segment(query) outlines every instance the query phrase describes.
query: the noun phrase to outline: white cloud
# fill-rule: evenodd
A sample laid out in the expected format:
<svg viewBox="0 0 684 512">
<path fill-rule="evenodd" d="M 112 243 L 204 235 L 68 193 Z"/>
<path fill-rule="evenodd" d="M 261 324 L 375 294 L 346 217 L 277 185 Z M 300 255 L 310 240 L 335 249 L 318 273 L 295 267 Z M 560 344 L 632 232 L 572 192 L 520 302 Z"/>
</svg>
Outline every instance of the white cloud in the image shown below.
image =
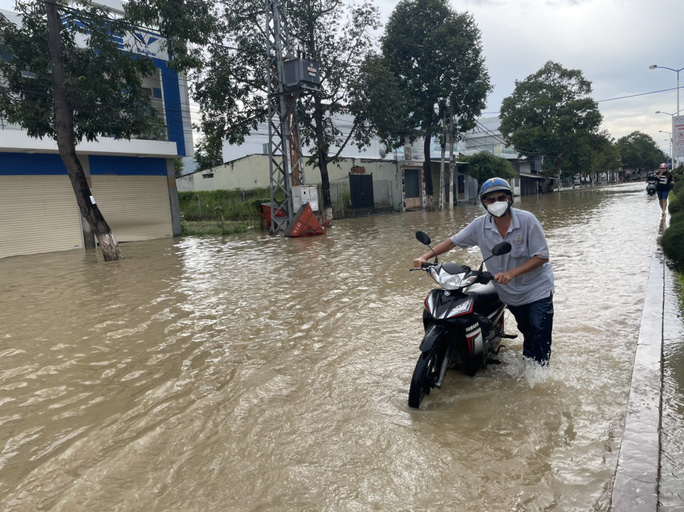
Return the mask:
<svg viewBox="0 0 684 512">
<path fill-rule="evenodd" d="M 616 139 L 637 130 L 650 134 L 665 150 L 667 146 L 658 130 L 669 130 L 670 120 L 669 116 L 653 114 L 657 110 L 672 112 L 676 111 L 676 94 L 674 90 L 656 94 L 636 95 L 676 87 L 676 73 L 665 70 L 648 70 L 650 63 L 679 69 L 684 66 L 684 58 L 678 48 L 677 28 L 684 18 L 684 2 L 680 0 L 654 0 L 647 2 L 639 0 L 451 0 L 452 7 L 459 12 L 470 12 L 482 33 L 483 49 L 494 90 L 488 98 L 487 112 L 497 112 L 504 97 L 512 93 L 516 80 L 522 80 L 542 67 L 546 61 L 552 60 L 568 68 L 581 70 L 586 78 L 592 82 L 595 100 L 610 100 L 630 96 L 634 97 L 600 102 L 600 108 L 604 116 L 604 126 Z M 398 2 L 390 0 L 377 0 L 385 22 Z M 681 107 L 684 111 L 684 94 Z"/>
<path fill-rule="evenodd" d="M 674 113 L 676 109 L 676 73 L 666 70 L 649 70 L 648 65 L 657 64 L 677 69 L 684 66 L 677 32 L 684 17 L 684 1 L 680 0 L 521 0 L 450 0 L 455 11 L 471 13 L 482 34 L 483 49 L 494 90 L 488 99 L 487 112 L 497 112 L 504 97 L 512 93 L 516 80 L 522 80 L 542 67 L 546 61 L 552 60 L 570 69 L 579 69 L 593 84 L 593 97 L 597 100 L 631 97 L 600 102 L 600 108 L 604 116 L 604 125 L 616 139 L 637 130 L 647 133 L 666 148 L 659 130 L 669 130 L 671 119 L 667 116 L 654 114 L 658 110 Z M 385 23 L 398 2 L 394 0 L 375 0 Z M 0 0 L 0 9 L 13 9 L 14 0 Z M 642 94 L 666 89 L 674 90 L 653 94 Z M 680 106 L 684 111 L 684 94 Z M 684 71 L 681 78 L 684 85 Z"/>
</svg>

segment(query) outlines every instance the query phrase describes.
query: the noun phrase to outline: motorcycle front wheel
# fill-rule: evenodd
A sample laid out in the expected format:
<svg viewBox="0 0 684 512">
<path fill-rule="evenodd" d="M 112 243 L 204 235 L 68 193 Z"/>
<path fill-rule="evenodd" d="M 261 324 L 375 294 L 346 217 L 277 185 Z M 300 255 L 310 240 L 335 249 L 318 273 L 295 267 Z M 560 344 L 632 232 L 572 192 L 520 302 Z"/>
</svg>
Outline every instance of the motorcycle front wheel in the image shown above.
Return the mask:
<svg viewBox="0 0 684 512">
<path fill-rule="evenodd" d="M 433 349 L 420 355 L 413 373 L 409 391 L 408 405 L 412 408 L 419 408 L 424 397 L 430 393 L 430 391 L 435 385 L 439 378 L 440 366 L 440 359 L 438 356 L 437 351 Z"/>
</svg>

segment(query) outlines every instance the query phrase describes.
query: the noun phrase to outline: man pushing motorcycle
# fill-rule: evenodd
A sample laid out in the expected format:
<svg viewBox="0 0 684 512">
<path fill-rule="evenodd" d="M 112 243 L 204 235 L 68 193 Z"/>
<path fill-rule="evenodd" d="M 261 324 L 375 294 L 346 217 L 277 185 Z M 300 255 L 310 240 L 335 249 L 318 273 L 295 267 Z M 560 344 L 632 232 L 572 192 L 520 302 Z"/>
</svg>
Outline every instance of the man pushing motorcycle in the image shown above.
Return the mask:
<svg viewBox="0 0 684 512">
<path fill-rule="evenodd" d="M 486 180 L 480 189 L 479 198 L 487 213 L 475 219 L 458 233 L 434 247 L 431 251 L 414 260 L 414 267 L 419 268 L 434 256 L 445 253 L 457 246 L 463 248 L 478 246 L 484 259 L 492 256 L 492 247 L 503 241 L 509 242 L 513 248 L 509 254 L 488 260 L 488 269 L 494 277 L 494 283 L 501 301 L 506 304 L 516 319 L 518 330 L 524 335 L 523 356 L 547 366 L 550 358 L 552 337 L 554 277 L 549 259 L 548 245 L 540 222 L 532 213 L 512 207 L 514 200 L 511 188 L 507 181 L 499 177 Z"/>
</svg>

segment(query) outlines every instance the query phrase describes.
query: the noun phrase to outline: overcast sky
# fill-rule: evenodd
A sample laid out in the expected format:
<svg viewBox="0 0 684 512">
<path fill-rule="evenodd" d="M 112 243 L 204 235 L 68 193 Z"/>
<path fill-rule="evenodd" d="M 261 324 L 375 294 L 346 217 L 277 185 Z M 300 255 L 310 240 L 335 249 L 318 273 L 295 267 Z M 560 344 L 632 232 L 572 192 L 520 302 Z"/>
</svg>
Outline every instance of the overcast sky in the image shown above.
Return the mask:
<svg viewBox="0 0 684 512">
<path fill-rule="evenodd" d="M 552 60 L 569 69 L 579 69 L 593 85 L 593 97 L 597 100 L 604 119 L 603 126 L 613 137 L 618 138 L 637 130 L 647 133 L 665 150 L 669 151 L 668 135 L 658 131 L 671 132 L 671 116 L 654 113 L 658 110 L 672 114 L 677 110 L 677 73 L 664 69 L 649 70 L 649 65 L 655 64 L 676 69 L 684 67 L 683 39 L 676 34 L 677 26 L 684 22 L 684 0 L 451 0 L 452 7 L 458 12 L 470 12 L 481 31 L 484 55 L 494 90 L 489 96 L 485 116 L 497 115 L 503 98 L 512 93 L 516 80 L 521 81 L 541 68 L 545 62 Z M 384 23 L 398 2 L 394 0 L 374 0 L 381 10 Z M 0 0 L 0 8 L 12 10 L 15 0 Z M 680 100 L 684 111 L 684 94 Z M 684 70 L 681 77 L 684 86 Z"/>
<path fill-rule="evenodd" d="M 673 114 L 677 109 L 677 73 L 663 69 L 649 70 L 649 65 L 655 64 L 676 69 L 684 67 L 684 54 L 680 37 L 675 32 L 684 21 L 684 0 L 451 0 L 452 7 L 458 12 L 470 12 L 481 31 L 484 55 L 494 90 L 488 97 L 486 113 L 498 114 L 502 100 L 513 92 L 516 80 L 521 81 L 538 70 L 549 60 L 557 62 L 567 69 L 579 69 L 593 85 L 593 95 L 604 117 L 603 126 L 616 139 L 637 130 L 648 134 L 669 153 L 669 136 L 658 131 L 671 132 L 671 116 L 654 113 L 659 110 Z M 393 0 L 375 0 L 387 20 L 397 2 Z M 684 94 L 679 107 L 684 111 Z M 684 70 L 680 79 L 684 86 Z"/>
</svg>

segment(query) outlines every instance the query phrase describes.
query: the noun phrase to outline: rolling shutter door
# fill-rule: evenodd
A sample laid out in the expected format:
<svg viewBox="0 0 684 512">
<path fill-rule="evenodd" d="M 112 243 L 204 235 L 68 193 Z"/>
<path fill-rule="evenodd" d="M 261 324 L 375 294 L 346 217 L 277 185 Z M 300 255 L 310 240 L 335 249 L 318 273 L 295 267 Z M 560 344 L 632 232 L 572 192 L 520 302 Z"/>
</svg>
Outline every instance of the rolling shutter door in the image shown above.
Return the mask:
<svg viewBox="0 0 684 512">
<path fill-rule="evenodd" d="M 91 179 L 93 196 L 118 242 L 149 240 L 157 238 L 172 237 L 173 233 L 167 176 L 132 176 L 110 175 L 92 175 Z"/>
<path fill-rule="evenodd" d="M 79 210 L 68 176 L 52 175 L 29 176 L 25 175 L 0 176 L 0 258 L 10 256 L 32 254 L 83 248 L 83 241 Z"/>
</svg>

